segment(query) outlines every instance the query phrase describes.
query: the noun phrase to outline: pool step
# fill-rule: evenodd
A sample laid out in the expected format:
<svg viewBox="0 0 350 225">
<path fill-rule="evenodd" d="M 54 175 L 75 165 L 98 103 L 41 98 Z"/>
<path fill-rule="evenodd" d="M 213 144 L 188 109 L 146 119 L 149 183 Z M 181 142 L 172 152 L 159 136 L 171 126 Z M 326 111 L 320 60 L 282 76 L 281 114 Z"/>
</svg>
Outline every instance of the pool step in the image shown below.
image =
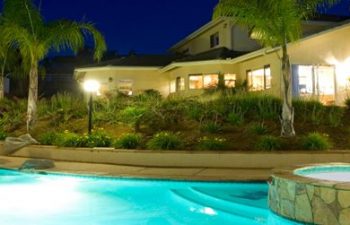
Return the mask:
<svg viewBox="0 0 350 225">
<path fill-rule="evenodd" d="M 179 197 L 183 200 L 196 205 L 202 208 L 209 208 L 213 210 L 218 213 L 225 214 L 236 217 L 250 225 L 259 224 L 267 217 L 268 211 L 254 207 L 238 204 L 234 202 L 230 202 L 226 200 L 217 199 L 213 197 L 208 196 L 195 191 L 192 189 L 173 189 L 172 192 L 175 196 Z"/>
<path fill-rule="evenodd" d="M 255 191 L 251 193 L 245 193 L 244 196 L 237 194 L 236 192 L 232 193 L 226 193 L 218 192 L 214 190 L 192 187 L 191 189 L 199 194 L 204 195 L 211 198 L 215 198 L 215 199 L 224 201 L 232 203 L 232 202 L 250 207 L 257 208 L 262 210 L 266 210 L 267 206 L 266 198 L 261 199 L 257 198 L 255 199 L 251 199 L 251 196 L 254 195 Z M 262 195 L 267 196 L 267 192 Z M 237 192 L 240 193 L 240 191 Z"/>
<path fill-rule="evenodd" d="M 225 207 L 234 207 L 232 208 L 238 207 L 241 209 L 247 210 L 249 212 L 253 211 L 260 216 L 266 216 L 267 212 L 267 209 L 259 206 L 256 206 L 250 203 L 245 202 L 240 199 L 236 197 L 221 195 L 216 195 L 215 193 L 207 191 L 204 191 L 200 189 L 194 188 L 189 188 L 192 192 L 206 200 L 212 202 L 216 204 L 222 205 Z"/>
</svg>

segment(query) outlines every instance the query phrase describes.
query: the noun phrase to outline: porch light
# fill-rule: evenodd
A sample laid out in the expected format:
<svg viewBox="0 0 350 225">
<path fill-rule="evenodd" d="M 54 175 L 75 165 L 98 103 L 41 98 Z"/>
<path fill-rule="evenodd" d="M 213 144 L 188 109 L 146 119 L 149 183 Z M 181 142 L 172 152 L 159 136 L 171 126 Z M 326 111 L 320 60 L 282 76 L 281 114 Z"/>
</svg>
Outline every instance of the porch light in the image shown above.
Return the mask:
<svg viewBox="0 0 350 225">
<path fill-rule="evenodd" d="M 84 82 L 83 86 L 85 91 L 89 93 L 97 93 L 100 87 L 100 83 L 98 81 L 94 80 L 88 80 Z"/>
<path fill-rule="evenodd" d="M 86 80 L 83 85 L 84 89 L 87 93 L 90 93 L 88 105 L 88 133 L 90 136 L 92 129 L 92 121 L 93 103 L 93 93 L 98 94 L 100 88 L 100 84 L 98 81 L 94 80 Z"/>
</svg>

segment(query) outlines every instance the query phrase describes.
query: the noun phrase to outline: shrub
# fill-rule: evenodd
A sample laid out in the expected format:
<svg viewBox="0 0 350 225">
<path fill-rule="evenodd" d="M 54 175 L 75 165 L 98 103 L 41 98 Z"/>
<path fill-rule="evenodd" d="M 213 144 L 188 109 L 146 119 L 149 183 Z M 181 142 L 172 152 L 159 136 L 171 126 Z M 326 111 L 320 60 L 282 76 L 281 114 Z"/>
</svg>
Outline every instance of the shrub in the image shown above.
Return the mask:
<svg viewBox="0 0 350 225">
<path fill-rule="evenodd" d="M 41 134 L 38 139 L 41 144 L 46 145 L 53 145 L 55 142 L 57 138 L 58 134 L 55 132 L 46 132 L 42 134 Z"/>
<path fill-rule="evenodd" d="M 231 125 L 235 126 L 238 126 L 242 124 L 244 121 L 244 116 L 243 114 L 231 112 L 231 114 L 230 112 L 227 118 L 227 120 Z"/>
<path fill-rule="evenodd" d="M 139 147 L 141 145 L 142 137 L 141 135 L 133 133 L 129 133 L 123 135 L 115 141 L 114 146 L 115 148 L 120 149 L 135 149 Z"/>
<path fill-rule="evenodd" d="M 141 119 L 141 124 L 145 125 L 149 128 L 154 131 L 158 131 L 166 129 L 169 129 L 169 127 L 178 127 L 183 124 L 184 120 L 184 109 L 183 102 L 179 100 L 175 99 L 168 99 L 161 102 L 154 102 L 154 104 L 150 104 L 147 109 L 144 115 Z"/>
<path fill-rule="evenodd" d="M 336 106 L 329 106 L 328 108 L 327 106 L 328 112 L 328 122 L 331 127 L 337 127 L 341 125 L 343 119 L 344 113 L 344 112 L 343 108 Z"/>
<path fill-rule="evenodd" d="M 303 138 L 302 143 L 304 149 L 309 150 L 326 150 L 331 148 L 332 146 L 331 142 L 329 140 L 328 136 L 326 135 L 315 132 L 313 133 L 309 133 L 307 136 Z"/>
<path fill-rule="evenodd" d="M 208 121 L 201 125 L 201 132 L 212 133 L 218 133 L 222 130 L 222 126 L 216 123 L 217 122 Z"/>
<path fill-rule="evenodd" d="M 138 106 L 131 106 L 127 107 L 120 112 L 119 117 L 122 122 L 132 125 L 136 131 L 139 130 L 142 117 L 143 117 L 146 112 L 146 109 L 142 107 Z"/>
<path fill-rule="evenodd" d="M 259 135 L 263 135 L 267 133 L 268 131 L 265 125 L 263 124 L 265 123 L 254 123 L 249 127 L 249 131 L 254 134 Z"/>
<path fill-rule="evenodd" d="M 346 98 L 344 103 L 347 109 L 350 110 L 350 97 L 348 97 Z"/>
<path fill-rule="evenodd" d="M 227 148 L 227 144 L 226 139 L 220 138 L 214 138 L 204 137 L 199 139 L 199 145 L 198 143 L 199 149 L 204 150 L 223 150 Z"/>
<path fill-rule="evenodd" d="M 55 140 L 55 145 L 66 147 L 110 147 L 112 143 L 112 138 L 103 131 L 101 130 L 97 130 L 95 131 L 94 131 L 89 135 L 86 134 L 81 136 L 74 133 L 72 133 L 68 131 L 58 134 Z"/>
<path fill-rule="evenodd" d="M 1 130 L 0 131 L 0 140 L 5 140 L 8 135 L 7 134 L 7 133 Z"/>
<path fill-rule="evenodd" d="M 282 144 L 280 138 L 268 135 L 260 138 L 256 144 L 256 149 L 261 150 L 267 150 L 271 151 L 273 150 L 277 150 L 281 149 Z"/>
<path fill-rule="evenodd" d="M 17 100 L 15 101 L 5 98 L 0 101 L 0 126 L 1 130 L 5 132 L 9 132 L 13 131 L 17 129 L 22 125 L 25 124 L 26 113 L 26 101 L 24 100 Z"/>
<path fill-rule="evenodd" d="M 147 142 L 147 147 L 148 149 L 161 150 L 172 150 L 181 149 L 183 146 L 183 144 L 178 134 L 176 134 L 169 132 L 160 132 L 156 134 Z"/>
<path fill-rule="evenodd" d="M 55 139 L 53 144 L 62 147 L 80 147 L 79 137 L 80 136 L 76 134 L 68 131 L 67 130 L 62 133 L 57 134 L 56 138 Z"/>
<path fill-rule="evenodd" d="M 63 122 L 67 122 L 71 119 L 76 118 L 81 118 L 87 115 L 87 111 L 86 102 L 82 98 L 76 97 L 68 93 L 60 93 L 51 97 L 50 101 L 45 100 L 41 100 L 38 105 L 38 112 L 39 116 L 47 116 L 54 117 L 53 123 L 56 124 Z"/>
<path fill-rule="evenodd" d="M 95 130 L 89 135 L 85 135 L 81 137 L 81 146 L 79 147 L 110 147 L 112 144 L 112 138 L 105 132 L 101 129 L 97 129 L 99 130 Z"/>
</svg>

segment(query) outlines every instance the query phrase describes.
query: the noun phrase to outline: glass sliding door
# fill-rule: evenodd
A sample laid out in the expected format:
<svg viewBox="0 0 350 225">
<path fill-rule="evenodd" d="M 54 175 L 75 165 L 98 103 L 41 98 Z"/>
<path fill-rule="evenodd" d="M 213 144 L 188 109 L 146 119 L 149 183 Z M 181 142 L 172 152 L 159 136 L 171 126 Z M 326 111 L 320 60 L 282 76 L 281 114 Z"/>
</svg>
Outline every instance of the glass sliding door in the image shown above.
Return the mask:
<svg viewBox="0 0 350 225">
<path fill-rule="evenodd" d="M 323 66 L 301 65 L 293 65 L 292 69 L 293 73 L 292 75 L 293 81 L 293 95 L 296 97 L 307 98 L 312 99 L 316 99 L 320 101 L 325 104 L 333 104 L 335 101 L 335 94 L 336 90 L 335 81 L 335 71 L 333 66 Z"/>
<path fill-rule="evenodd" d="M 335 102 L 335 71 L 333 67 L 327 66 L 318 66 L 316 70 L 315 69 L 315 74 L 317 81 L 317 85 L 316 89 L 317 91 L 317 95 L 320 101 L 325 104 L 334 104 Z"/>
</svg>

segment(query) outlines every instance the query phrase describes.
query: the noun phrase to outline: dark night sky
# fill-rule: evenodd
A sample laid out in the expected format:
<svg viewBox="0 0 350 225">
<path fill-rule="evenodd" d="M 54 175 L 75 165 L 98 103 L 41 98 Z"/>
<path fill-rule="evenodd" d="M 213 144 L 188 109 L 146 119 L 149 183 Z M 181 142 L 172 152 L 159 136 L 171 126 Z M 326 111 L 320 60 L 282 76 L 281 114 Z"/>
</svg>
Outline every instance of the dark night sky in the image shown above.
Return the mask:
<svg viewBox="0 0 350 225">
<path fill-rule="evenodd" d="M 123 54 L 133 50 L 137 53 L 162 53 L 167 51 L 167 49 L 187 35 L 201 26 L 210 21 L 213 8 L 217 4 L 218 0 L 41 0 L 43 4 L 41 8 L 45 18 L 49 20 L 63 18 L 93 22 L 104 35 L 110 50 L 115 50 Z M 344 0 L 345 3 L 335 7 L 329 12 L 332 14 L 349 15 L 349 4 L 350 0 Z"/>
</svg>

